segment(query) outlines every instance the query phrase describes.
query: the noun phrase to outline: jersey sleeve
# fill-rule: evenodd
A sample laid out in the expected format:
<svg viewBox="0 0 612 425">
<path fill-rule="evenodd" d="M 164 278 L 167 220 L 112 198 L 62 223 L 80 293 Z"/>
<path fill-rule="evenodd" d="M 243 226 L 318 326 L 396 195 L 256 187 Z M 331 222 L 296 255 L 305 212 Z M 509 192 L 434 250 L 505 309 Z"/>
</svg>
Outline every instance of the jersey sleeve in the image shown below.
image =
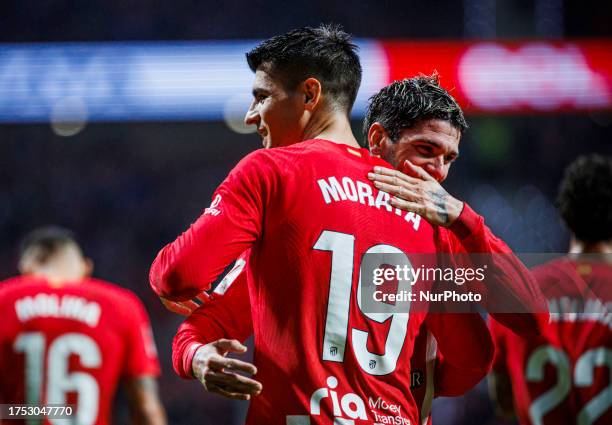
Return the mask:
<svg viewBox="0 0 612 425">
<path fill-rule="evenodd" d="M 205 304 L 194 311 L 179 328 L 173 342 L 173 350 L 172 355 L 174 368 L 177 374 L 184 378 L 191 378 L 191 363 L 196 350 L 200 346 L 222 338 L 245 340 L 253 333 L 253 329 L 248 289 L 246 275 L 246 271 L 243 270 L 225 290 L 223 295 L 216 294 Z"/>
<path fill-rule="evenodd" d="M 160 374 L 160 368 L 157 351 L 149 319 L 143 304 L 134 294 L 132 297 L 128 298 L 129 302 L 122 308 L 128 309 L 131 317 L 126 318 L 125 323 L 127 327 L 126 338 L 126 358 L 124 364 L 123 376 L 130 378 L 148 375 L 157 376 Z"/>
<path fill-rule="evenodd" d="M 425 322 L 427 327 L 436 339 L 439 351 L 435 373 L 435 396 L 457 396 L 463 394 L 472 388 L 486 376 L 490 369 L 494 353 L 494 347 L 486 324 L 478 313 L 429 313 Z"/>
<path fill-rule="evenodd" d="M 271 153 L 260 150 L 249 155 L 238 164 L 214 193 L 213 202 L 190 228 L 171 243 L 163 248 L 157 256 L 150 270 L 150 284 L 157 294 L 173 301 L 180 301 L 192 298 L 203 290 L 208 290 L 211 284 L 228 264 L 253 245 L 262 233 L 264 212 L 275 190 L 278 172 Z"/>
<path fill-rule="evenodd" d="M 489 325 L 490 331 L 495 347 L 495 354 L 493 362 L 493 370 L 496 372 L 500 372 L 507 373 L 506 360 L 508 352 L 506 335 L 508 330 L 502 326 L 494 319 L 490 317 L 489 320 Z"/>
<path fill-rule="evenodd" d="M 521 335 L 527 336 L 539 334 L 542 324 L 548 321 L 547 304 L 533 275 L 507 245 L 504 241 L 496 237 L 490 229 L 485 225 L 483 217 L 479 215 L 466 203 L 458 219 L 447 230 L 450 245 L 450 249 L 452 253 L 488 254 L 489 267 L 485 289 L 486 308 L 489 313 L 501 323 Z M 517 309 L 515 313 L 494 311 L 500 306 L 504 306 L 506 311 Z"/>
</svg>

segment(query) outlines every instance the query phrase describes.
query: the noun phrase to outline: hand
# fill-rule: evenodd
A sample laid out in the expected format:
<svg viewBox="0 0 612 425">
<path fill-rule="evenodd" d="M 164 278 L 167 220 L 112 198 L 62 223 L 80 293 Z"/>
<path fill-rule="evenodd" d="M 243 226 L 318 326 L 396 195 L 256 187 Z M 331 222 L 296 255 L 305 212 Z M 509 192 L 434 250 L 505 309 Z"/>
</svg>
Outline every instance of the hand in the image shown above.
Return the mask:
<svg viewBox="0 0 612 425">
<path fill-rule="evenodd" d="M 463 203 L 449 195 L 440 184 L 422 168 L 417 166 L 406 160 L 404 164 L 404 170 L 407 174 L 384 167 L 375 167 L 373 173 L 368 173 L 368 177 L 379 190 L 386 192 L 393 196 L 390 201 L 391 205 L 402 210 L 415 213 L 421 216 L 433 225 L 448 227 L 457 219 L 463 208 Z"/>
<path fill-rule="evenodd" d="M 196 309 L 202 304 L 206 303 L 210 298 L 210 294 L 209 296 L 206 292 L 202 292 L 193 299 L 179 302 L 177 301 L 172 301 L 163 297 L 159 297 L 163 305 L 169 310 L 173 312 L 184 316 L 188 316 Z M 195 301 L 199 301 L 199 303 Z"/>
<path fill-rule="evenodd" d="M 226 355 L 231 352 L 240 353 L 245 353 L 247 348 L 236 340 L 221 339 L 199 347 L 192 360 L 192 368 L 193 374 L 202 384 L 207 391 L 218 394 L 228 398 L 242 400 L 250 400 L 251 396 L 258 395 L 262 390 L 262 383 L 236 373 L 241 372 L 253 375 L 257 373 L 256 367 L 252 364 L 235 359 L 227 358 Z"/>
</svg>

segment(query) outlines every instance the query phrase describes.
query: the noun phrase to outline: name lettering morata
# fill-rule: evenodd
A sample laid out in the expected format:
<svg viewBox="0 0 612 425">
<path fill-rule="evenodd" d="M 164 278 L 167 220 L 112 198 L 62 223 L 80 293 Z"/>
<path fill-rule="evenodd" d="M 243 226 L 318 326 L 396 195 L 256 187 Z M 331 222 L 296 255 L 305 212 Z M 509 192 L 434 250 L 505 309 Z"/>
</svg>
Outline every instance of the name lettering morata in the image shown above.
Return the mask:
<svg viewBox="0 0 612 425">
<path fill-rule="evenodd" d="M 337 178 L 333 176 L 327 178 L 316 180 L 321 192 L 324 200 L 326 204 L 331 204 L 332 202 L 349 201 L 358 203 L 367 206 L 385 210 L 390 213 L 394 213 L 398 216 L 403 216 L 405 221 L 412 224 L 413 228 L 416 232 L 419 228 L 421 217 L 413 212 L 404 213 L 401 209 L 392 207 L 389 203 L 391 197 L 388 193 L 374 189 L 368 183 L 359 180 L 355 181 L 348 177 Z"/>
</svg>

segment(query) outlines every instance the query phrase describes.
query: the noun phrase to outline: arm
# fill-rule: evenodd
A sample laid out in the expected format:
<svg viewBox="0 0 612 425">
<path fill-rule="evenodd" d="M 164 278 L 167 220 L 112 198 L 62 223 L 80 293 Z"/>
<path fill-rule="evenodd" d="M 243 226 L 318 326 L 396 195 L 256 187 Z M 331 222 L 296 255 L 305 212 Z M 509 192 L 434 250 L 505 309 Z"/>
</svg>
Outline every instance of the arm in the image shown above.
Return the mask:
<svg viewBox="0 0 612 425">
<path fill-rule="evenodd" d="M 490 399 L 493 403 L 496 414 L 503 419 L 511 420 L 515 418 L 515 414 L 513 402 L 513 397 L 511 387 L 511 383 L 509 375 L 503 371 L 493 370 L 490 374 L 487 381 Z"/>
<path fill-rule="evenodd" d="M 183 316 L 188 316 L 201 305 L 216 300 L 224 295 L 233 283 L 241 280 L 245 272 L 246 261 L 250 252 L 249 250 L 241 255 L 232 268 L 225 276 L 217 286 L 211 295 L 205 291 L 200 292 L 196 297 L 183 301 L 173 301 L 160 297 L 161 302 L 168 310 Z M 243 283 L 246 287 L 246 282 Z M 250 310 L 250 302 L 249 307 Z"/>
<path fill-rule="evenodd" d="M 506 362 L 507 349 L 505 336 L 508 331 L 505 329 L 494 320 L 490 319 L 490 331 L 493 338 L 496 349 L 493 368 L 488 378 L 488 384 L 489 394 L 494 406 L 497 415 L 505 419 L 513 419 L 515 416 L 513 401 L 512 387 L 510 375 L 507 369 Z"/>
<path fill-rule="evenodd" d="M 538 334 L 542 324 L 548 321 L 547 305 L 534 276 L 513 253 L 511 249 L 500 239 L 496 237 L 484 223 L 484 219 L 470 208 L 468 204 L 464 204 L 463 210 L 458 218 L 447 230 L 441 229 L 442 237 L 448 236 L 448 243 L 450 247 L 450 252 L 461 254 L 476 253 L 491 254 L 486 256 L 488 267 L 484 290 L 485 307 L 494 318 L 517 334 L 527 336 Z"/>
<path fill-rule="evenodd" d="M 244 270 L 234 280 L 223 295 L 211 300 L 203 306 L 195 310 L 192 314 L 180 327 L 173 341 L 173 364 L 176 372 L 183 378 L 194 377 L 200 381 L 206 390 L 233 399 L 246 400 L 262 391 L 260 382 L 234 372 L 241 372 L 254 375 L 257 371 L 254 365 L 239 360 L 225 358 L 230 352 L 244 354 L 246 348 L 238 340 L 244 340 L 253 332 L 246 276 Z"/>
<path fill-rule="evenodd" d="M 435 373 L 435 396 L 455 396 L 462 395 L 483 379 L 489 371 L 493 360 L 494 348 L 487 326 L 479 314 L 473 313 L 468 314 L 458 313 L 430 313 L 426 320 L 427 327 L 437 339 L 439 353 Z"/>
<path fill-rule="evenodd" d="M 133 423 L 138 424 L 166 425 L 165 411 L 158 396 L 156 378 L 160 373 L 160 366 L 148 316 L 142 302 L 132 293 L 125 291 L 120 301 L 125 303 L 121 308 L 129 314 L 123 321 L 125 328 L 124 340 L 126 349 L 123 363 L 122 380 L 127 393 L 131 418 Z"/>
<path fill-rule="evenodd" d="M 242 271 L 236 278 L 223 295 L 211 298 L 207 303 L 197 308 L 180 326 L 173 340 L 173 365 L 177 374 L 184 378 L 192 378 L 192 363 L 195 352 L 201 345 L 211 343 L 220 339 L 234 339 L 242 342 L 252 334 L 253 330 L 247 282 L 246 272 Z"/>
<path fill-rule="evenodd" d="M 150 376 L 142 376 L 126 380 L 125 387 L 129 403 L 130 414 L 132 423 L 140 425 L 164 425 L 167 423 L 164 409 L 158 396 L 157 383 L 154 377 Z"/>
<path fill-rule="evenodd" d="M 472 261 L 467 254 L 488 254 L 484 259 L 488 267 L 485 288 L 478 287 L 474 289 L 483 295 L 482 305 L 504 324 L 520 334 L 527 335 L 538 333 L 540 320 L 548 319 L 532 313 L 544 313 L 548 310 L 546 303 L 533 276 L 503 241 L 496 237 L 484 223 L 484 219 L 476 213 L 465 203 L 450 196 L 440 184 L 422 169 L 406 161 L 404 169 L 406 173 L 377 166 L 375 172 L 369 174 L 376 187 L 395 196 L 390 202 L 394 206 L 403 210 L 417 213 L 438 229 L 440 246 L 439 251 L 456 254 L 450 261 L 456 267 Z M 532 314 L 509 314 L 511 313 L 530 313 Z M 495 290 L 488 290 L 490 286 Z M 502 311 L 510 313 L 498 313 Z"/>
<path fill-rule="evenodd" d="M 172 301 L 182 301 L 192 298 L 204 290 L 208 290 L 211 284 L 228 264 L 253 245 L 262 233 L 264 211 L 275 190 L 278 173 L 270 153 L 257 151 L 245 158 L 238 164 L 216 191 L 211 204 L 191 227 L 173 242 L 162 249 L 153 263 L 150 273 L 150 285 L 157 294 Z"/>
</svg>

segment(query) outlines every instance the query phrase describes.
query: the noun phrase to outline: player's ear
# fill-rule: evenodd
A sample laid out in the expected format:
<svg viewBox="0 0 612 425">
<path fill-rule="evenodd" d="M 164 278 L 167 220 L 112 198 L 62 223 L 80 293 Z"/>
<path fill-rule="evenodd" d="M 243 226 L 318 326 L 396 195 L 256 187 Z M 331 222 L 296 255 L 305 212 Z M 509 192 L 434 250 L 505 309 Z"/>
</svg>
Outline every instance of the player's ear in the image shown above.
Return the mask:
<svg viewBox="0 0 612 425">
<path fill-rule="evenodd" d="M 18 270 L 20 274 L 25 275 L 32 274 L 34 271 L 34 259 L 30 256 L 25 255 L 20 258 L 18 264 Z"/>
<path fill-rule="evenodd" d="M 92 259 L 88 258 L 84 258 L 83 262 L 84 268 L 84 277 L 90 277 L 93 273 L 94 267 L 94 263 Z"/>
<path fill-rule="evenodd" d="M 320 81 L 315 78 L 311 77 L 303 81 L 301 85 L 302 92 L 304 103 L 305 109 L 312 110 L 321 102 L 322 90 Z"/>
<path fill-rule="evenodd" d="M 382 156 L 382 148 L 384 143 L 388 137 L 387 133 L 383 126 L 378 122 L 374 122 L 370 127 L 368 131 L 368 141 L 370 149 L 371 154 L 378 157 Z"/>
</svg>

